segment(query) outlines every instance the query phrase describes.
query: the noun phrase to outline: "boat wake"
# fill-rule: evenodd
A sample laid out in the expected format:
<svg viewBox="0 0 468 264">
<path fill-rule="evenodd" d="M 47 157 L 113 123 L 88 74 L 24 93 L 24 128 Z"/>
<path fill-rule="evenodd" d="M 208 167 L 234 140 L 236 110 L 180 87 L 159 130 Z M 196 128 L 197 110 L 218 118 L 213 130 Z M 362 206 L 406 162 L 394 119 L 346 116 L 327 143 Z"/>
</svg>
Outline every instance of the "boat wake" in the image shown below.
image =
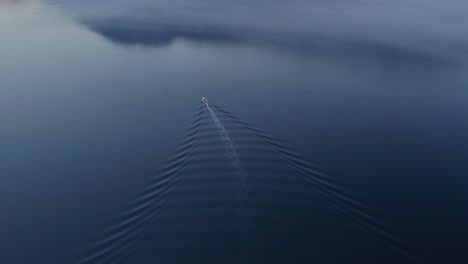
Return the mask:
<svg viewBox="0 0 468 264">
<path fill-rule="evenodd" d="M 210 102 L 204 98 L 180 147 L 157 176 L 151 178 L 134 199 L 100 236 L 82 254 L 76 263 L 262 263 L 354 263 L 420 263 L 400 238 L 363 203 L 359 202 L 352 193 L 330 176 L 308 162 L 276 139 L 226 110 Z"/>
<path fill-rule="evenodd" d="M 252 223 L 252 219 L 254 215 L 254 211 L 250 208 L 252 204 L 252 200 L 247 187 L 247 183 L 246 174 L 243 169 L 243 166 L 236 151 L 236 146 L 229 136 L 228 132 L 218 118 L 216 114 L 210 106 L 206 98 L 201 98 L 214 123 L 220 136 L 221 140 L 225 147 L 226 156 L 227 156 L 233 169 L 233 180 L 237 193 L 239 203 L 239 207 L 237 212 L 239 220 L 239 222 L 244 228 L 243 236 L 247 240 L 249 229 L 253 228 Z"/>
</svg>

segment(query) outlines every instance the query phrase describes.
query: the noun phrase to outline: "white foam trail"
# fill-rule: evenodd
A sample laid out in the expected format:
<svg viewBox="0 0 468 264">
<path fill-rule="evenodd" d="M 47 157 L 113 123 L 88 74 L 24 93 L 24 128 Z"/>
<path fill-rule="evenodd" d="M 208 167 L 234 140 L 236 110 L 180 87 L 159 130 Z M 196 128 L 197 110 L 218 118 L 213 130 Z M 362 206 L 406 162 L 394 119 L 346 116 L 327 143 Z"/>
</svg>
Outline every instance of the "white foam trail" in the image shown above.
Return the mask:
<svg viewBox="0 0 468 264">
<path fill-rule="evenodd" d="M 241 221 L 248 226 L 252 225 L 250 220 L 252 212 L 248 209 L 250 198 L 246 182 L 246 176 L 242 165 L 238 155 L 236 149 L 235 145 L 229 136 L 228 132 L 218 118 L 216 114 L 212 109 L 208 103 L 204 103 L 220 135 L 221 139 L 225 146 L 226 154 L 234 171 L 234 177 L 233 179 L 236 184 L 237 194 L 238 194 L 239 204 L 238 215 Z"/>
</svg>

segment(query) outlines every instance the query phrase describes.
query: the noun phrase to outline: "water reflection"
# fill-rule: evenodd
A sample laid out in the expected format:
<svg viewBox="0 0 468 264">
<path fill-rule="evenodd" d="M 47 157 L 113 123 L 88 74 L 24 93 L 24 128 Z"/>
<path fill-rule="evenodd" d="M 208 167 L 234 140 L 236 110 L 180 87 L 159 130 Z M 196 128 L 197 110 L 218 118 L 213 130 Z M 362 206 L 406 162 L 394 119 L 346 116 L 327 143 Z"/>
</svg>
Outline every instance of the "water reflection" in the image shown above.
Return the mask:
<svg viewBox="0 0 468 264">
<path fill-rule="evenodd" d="M 130 23 L 132 22 L 127 23 L 123 21 L 116 21 L 108 23 L 90 22 L 87 26 L 95 32 L 102 35 L 107 39 L 118 44 L 131 45 L 158 46 L 164 46 L 172 44 L 175 40 L 182 39 L 189 40 L 193 42 L 229 43 L 236 42 L 240 40 L 239 36 L 235 36 L 232 34 L 228 34 L 221 32 L 205 30 L 193 30 L 189 28 L 180 28 L 168 26 L 152 26 L 144 23 L 140 24 Z"/>
<path fill-rule="evenodd" d="M 441 8 L 437 1 L 428 1 L 414 0 L 409 4 L 405 1 L 399 1 L 391 5 L 373 1 L 334 1 L 328 2 L 295 0 L 291 2 L 261 0 L 253 4 L 247 1 L 232 2 L 207 0 L 194 2 L 188 1 L 150 1 L 146 0 L 124 1 L 80 1 L 64 0 L 62 6 L 67 10 L 82 24 L 113 42 L 126 45 L 162 46 L 172 44 L 175 40 L 182 39 L 196 42 L 235 43 L 252 44 L 284 49 L 301 54 L 307 53 L 322 54 L 341 53 L 337 56 L 356 56 L 385 58 L 400 60 L 420 60 L 421 63 L 438 65 L 445 62 L 456 64 L 465 61 L 466 49 L 463 48 L 468 41 L 462 25 L 468 24 L 468 8 L 457 8 L 457 4 L 468 7 L 466 3 L 455 0 Z M 419 5 L 425 5 L 422 11 Z"/>
</svg>

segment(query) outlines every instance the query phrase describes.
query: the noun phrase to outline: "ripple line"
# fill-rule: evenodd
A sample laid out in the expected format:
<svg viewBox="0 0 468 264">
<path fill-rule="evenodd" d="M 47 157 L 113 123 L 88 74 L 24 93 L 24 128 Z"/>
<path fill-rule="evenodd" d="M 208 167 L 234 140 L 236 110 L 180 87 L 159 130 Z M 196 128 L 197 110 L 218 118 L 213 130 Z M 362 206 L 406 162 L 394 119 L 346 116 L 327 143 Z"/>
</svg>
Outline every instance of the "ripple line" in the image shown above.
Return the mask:
<svg viewBox="0 0 468 264">
<path fill-rule="evenodd" d="M 198 112 L 194 123 L 191 127 L 187 144 L 182 148 L 182 152 L 176 155 L 169 164 L 165 168 L 166 170 L 142 191 L 138 198 L 132 203 L 130 208 L 120 218 L 119 222 L 106 231 L 104 237 L 90 249 L 86 257 L 77 263 L 83 264 L 86 263 L 112 263 L 111 260 L 117 257 L 128 249 L 135 243 L 135 239 L 142 231 L 148 222 L 158 216 L 166 203 L 168 197 L 180 183 L 184 181 L 184 173 L 188 164 L 199 155 L 199 147 L 202 143 L 201 138 L 196 135 L 200 133 L 201 116 L 203 112 L 201 107 Z"/>
<path fill-rule="evenodd" d="M 289 167 L 297 172 L 297 178 L 305 183 L 322 196 L 335 210 L 343 215 L 348 222 L 361 232 L 367 235 L 370 240 L 373 244 L 382 248 L 386 248 L 414 263 L 423 263 L 418 257 L 414 256 L 403 248 L 404 241 L 386 231 L 384 227 L 386 224 L 381 220 L 364 211 L 370 207 L 350 197 L 353 196 L 346 190 L 330 180 L 327 175 L 316 170 L 314 166 L 310 165 L 297 154 L 287 149 L 285 145 L 279 143 L 273 138 L 262 131 L 256 128 L 251 124 L 242 120 L 226 110 L 218 106 L 212 106 L 244 128 L 252 135 L 256 138 L 259 143 L 275 154 Z"/>
</svg>

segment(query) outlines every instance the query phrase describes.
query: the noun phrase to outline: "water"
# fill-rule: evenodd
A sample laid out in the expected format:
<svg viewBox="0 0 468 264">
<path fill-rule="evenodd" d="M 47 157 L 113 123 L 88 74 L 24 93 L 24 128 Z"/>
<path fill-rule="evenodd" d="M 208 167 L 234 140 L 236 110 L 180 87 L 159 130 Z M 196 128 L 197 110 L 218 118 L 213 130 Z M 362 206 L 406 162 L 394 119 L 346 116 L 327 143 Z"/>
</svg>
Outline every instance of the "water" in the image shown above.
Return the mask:
<svg viewBox="0 0 468 264">
<path fill-rule="evenodd" d="M 362 1 L 210 1 L 146 1 L 0 0 L 0 234 L 0 263 L 440 263 L 467 263 L 468 205 L 466 176 L 468 172 L 467 74 L 467 5 L 462 1 Z M 200 102 L 203 95 L 210 101 L 209 109 Z"/>
</svg>

